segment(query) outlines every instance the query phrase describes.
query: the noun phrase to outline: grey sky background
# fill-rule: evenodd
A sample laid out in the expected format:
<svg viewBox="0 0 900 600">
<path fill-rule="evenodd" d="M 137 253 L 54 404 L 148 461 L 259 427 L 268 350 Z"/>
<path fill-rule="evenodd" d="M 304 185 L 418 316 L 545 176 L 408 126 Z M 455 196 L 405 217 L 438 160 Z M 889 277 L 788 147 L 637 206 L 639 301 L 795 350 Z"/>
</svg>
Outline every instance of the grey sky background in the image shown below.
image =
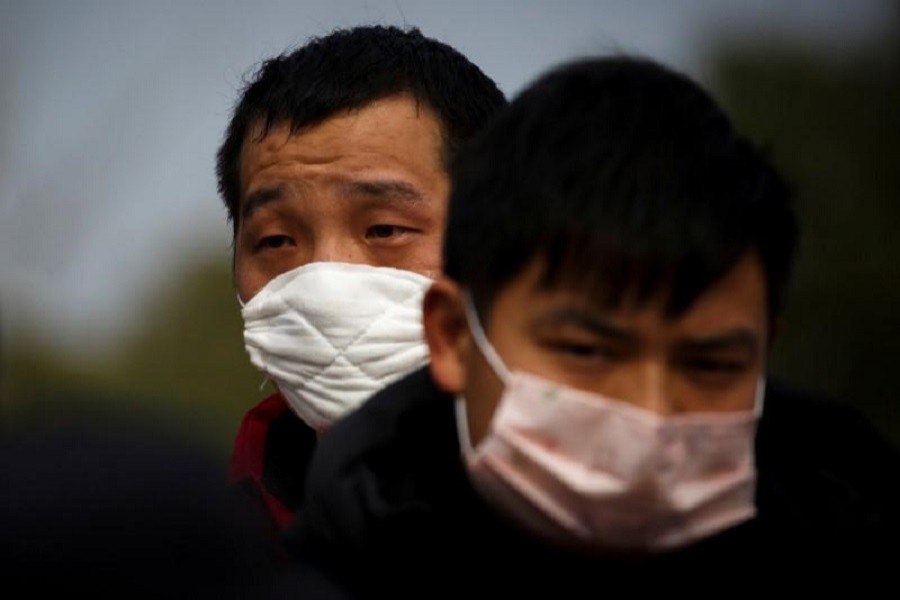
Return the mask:
<svg viewBox="0 0 900 600">
<path fill-rule="evenodd" d="M 214 156 L 242 81 L 264 59 L 337 27 L 365 23 L 410 25 L 461 50 L 512 96 L 543 69 L 577 55 L 623 51 L 651 56 L 706 81 L 709 52 L 719 41 L 787 42 L 838 60 L 882 36 L 896 7 L 891 0 L 651 0 L 647 1 L 471 0 L 284 0 L 232 1 L 0 0 L 0 340 L 8 347 L 26 332 L 78 356 L 110 350 L 141 320 L 142 300 L 173 284 L 179 263 L 208 256 L 229 259 L 230 229 L 215 188 Z"/>
</svg>

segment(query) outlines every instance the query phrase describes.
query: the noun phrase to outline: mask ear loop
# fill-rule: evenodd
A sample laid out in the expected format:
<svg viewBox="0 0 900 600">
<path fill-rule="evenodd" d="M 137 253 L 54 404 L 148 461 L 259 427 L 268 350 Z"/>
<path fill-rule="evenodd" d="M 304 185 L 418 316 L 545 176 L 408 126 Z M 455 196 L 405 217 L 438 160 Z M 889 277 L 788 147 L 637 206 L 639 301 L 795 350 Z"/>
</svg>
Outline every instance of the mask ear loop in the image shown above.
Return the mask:
<svg viewBox="0 0 900 600">
<path fill-rule="evenodd" d="M 458 440 L 461 454 L 464 458 L 470 458 L 474 453 L 474 449 L 472 445 L 468 427 L 468 421 L 465 397 L 460 392 L 454 399 L 455 420 L 456 420 Z"/>
<path fill-rule="evenodd" d="M 470 292 L 466 289 L 463 293 L 463 306 L 468 326 L 476 346 L 497 375 L 507 385 L 511 377 L 509 371 L 487 338 L 477 314 Z M 472 445 L 468 425 L 465 397 L 460 393 L 455 397 L 455 413 L 458 437 L 461 453 L 465 459 L 470 460 L 474 455 L 475 451 Z"/>
<path fill-rule="evenodd" d="M 766 380 L 765 375 L 760 375 L 757 382 L 756 392 L 754 402 L 754 414 L 756 418 L 760 418 L 762 414 L 763 410 L 766 387 Z"/>
<path fill-rule="evenodd" d="M 467 322 L 475 344 L 501 381 L 508 385 L 511 379 L 510 372 L 487 338 L 477 314 L 471 294 L 467 289 L 463 293 L 463 304 Z"/>
</svg>

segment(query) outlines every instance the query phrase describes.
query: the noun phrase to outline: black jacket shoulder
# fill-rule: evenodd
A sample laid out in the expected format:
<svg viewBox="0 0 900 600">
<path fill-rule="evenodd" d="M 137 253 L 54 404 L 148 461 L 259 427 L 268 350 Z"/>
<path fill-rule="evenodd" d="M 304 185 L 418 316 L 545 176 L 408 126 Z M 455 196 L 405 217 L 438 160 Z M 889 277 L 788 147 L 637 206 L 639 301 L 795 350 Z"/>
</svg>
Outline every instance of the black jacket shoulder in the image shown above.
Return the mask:
<svg viewBox="0 0 900 600">
<path fill-rule="evenodd" d="M 302 512 L 284 539 L 295 554 L 305 553 L 305 540 L 315 540 L 317 554 L 326 546 L 340 546 L 342 554 L 365 551 L 374 532 L 398 526 L 398 520 L 411 521 L 417 514 L 430 512 L 431 486 L 450 486 L 450 479 L 462 477 L 453 411 L 453 397 L 436 389 L 426 366 L 380 391 L 356 411 L 338 422 L 320 441 L 309 466 Z M 421 478 L 422 473 L 436 474 L 433 478 Z"/>
<path fill-rule="evenodd" d="M 525 586 L 555 579 L 553 573 L 566 573 L 569 581 L 589 581 L 600 574 L 624 578 L 643 571 L 610 561 L 590 561 L 550 549 L 521 533 L 491 511 L 472 490 L 461 460 L 453 408 L 453 397 L 437 389 L 426 367 L 385 388 L 354 413 L 338 423 L 321 441 L 310 466 L 302 512 L 287 536 L 286 544 L 301 567 L 310 571 L 308 581 L 329 580 L 343 587 L 358 583 L 365 589 L 398 589 L 378 586 L 406 572 L 435 574 L 443 584 L 457 570 L 499 580 L 502 572 Z M 852 556 L 875 560 L 869 567 L 871 574 L 883 553 L 879 544 L 900 533 L 897 523 L 900 469 L 899 452 L 854 409 L 797 390 L 775 380 L 768 386 L 757 441 L 757 519 L 672 559 L 653 563 L 656 573 L 707 571 L 712 564 L 745 568 L 748 560 L 758 569 L 824 575 L 822 568 L 803 572 L 800 565 L 823 559 L 848 571 Z M 437 556 L 464 546 L 467 559 L 447 564 Z M 508 569 L 496 563 L 497 556 L 515 566 Z"/>
</svg>

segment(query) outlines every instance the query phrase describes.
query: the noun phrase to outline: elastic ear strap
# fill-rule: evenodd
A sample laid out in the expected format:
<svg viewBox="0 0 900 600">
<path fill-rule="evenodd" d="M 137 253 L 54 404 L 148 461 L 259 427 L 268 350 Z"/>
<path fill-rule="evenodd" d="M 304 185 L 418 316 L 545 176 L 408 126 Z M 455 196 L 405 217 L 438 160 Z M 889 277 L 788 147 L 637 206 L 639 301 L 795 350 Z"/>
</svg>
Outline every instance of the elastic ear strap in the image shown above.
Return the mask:
<svg viewBox="0 0 900 600">
<path fill-rule="evenodd" d="M 764 375 L 759 376 L 757 383 L 754 405 L 754 413 L 757 418 L 761 417 L 763 409 L 766 386 L 766 379 Z"/>
<path fill-rule="evenodd" d="M 469 328 L 476 346 L 501 380 L 505 383 L 509 383 L 511 376 L 509 371 L 487 338 L 477 314 L 471 294 L 467 289 L 463 293 L 463 301 L 464 309 Z"/>
<path fill-rule="evenodd" d="M 468 427 L 468 421 L 466 404 L 465 398 L 460 394 L 455 397 L 454 401 L 455 415 L 457 427 L 458 438 L 460 446 L 461 454 L 466 458 L 473 454 L 474 450 L 472 445 Z"/>
</svg>

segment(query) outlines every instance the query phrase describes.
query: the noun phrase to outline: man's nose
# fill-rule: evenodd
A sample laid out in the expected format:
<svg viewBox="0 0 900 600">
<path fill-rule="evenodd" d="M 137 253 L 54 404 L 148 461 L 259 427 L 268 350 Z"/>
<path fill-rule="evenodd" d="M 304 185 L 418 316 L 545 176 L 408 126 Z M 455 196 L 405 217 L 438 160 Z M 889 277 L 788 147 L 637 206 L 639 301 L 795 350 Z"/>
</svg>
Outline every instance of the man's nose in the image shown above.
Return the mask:
<svg viewBox="0 0 900 600">
<path fill-rule="evenodd" d="M 329 235 L 319 237 L 313 245 L 310 255 L 309 262 L 324 262 L 367 263 L 366 255 L 350 240 L 344 239 L 339 236 Z"/>
<path fill-rule="evenodd" d="M 648 361 L 637 366 L 630 383 L 628 393 L 623 397 L 637 407 L 665 416 L 672 415 L 675 411 L 671 388 L 672 381 L 664 365 L 656 361 Z"/>
</svg>

